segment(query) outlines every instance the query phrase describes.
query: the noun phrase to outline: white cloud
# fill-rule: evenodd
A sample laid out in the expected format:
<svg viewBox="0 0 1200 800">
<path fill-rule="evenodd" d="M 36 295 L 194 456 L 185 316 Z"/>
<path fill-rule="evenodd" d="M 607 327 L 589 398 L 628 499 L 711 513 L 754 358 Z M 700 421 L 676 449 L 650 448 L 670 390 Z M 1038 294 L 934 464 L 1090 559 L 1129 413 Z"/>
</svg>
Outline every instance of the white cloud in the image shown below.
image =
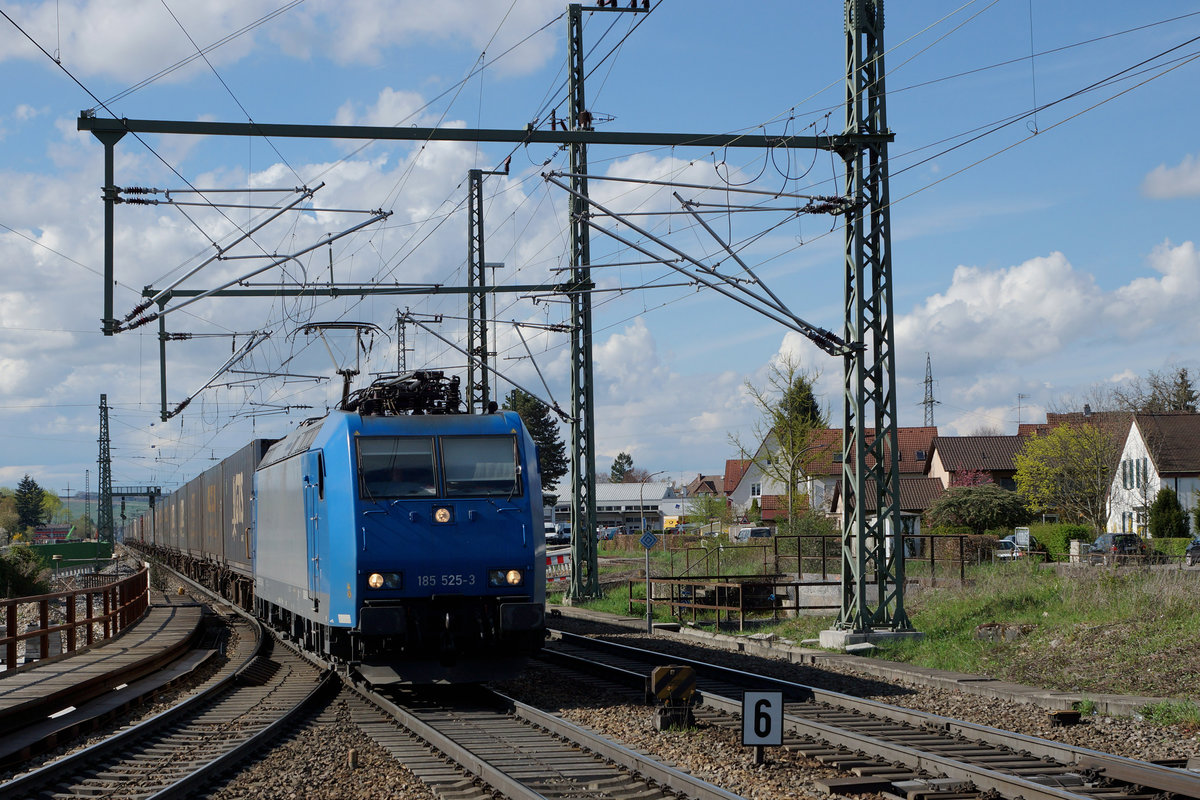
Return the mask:
<svg viewBox="0 0 1200 800">
<path fill-rule="evenodd" d="M 273 18 L 207 52 L 205 58 L 220 70 L 253 54 L 259 39 L 275 41 L 290 57 L 308 59 L 316 55 L 343 64 L 379 64 L 390 49 L 423 41 L 467 47 L 473 56 L 486 49 L 490 74 L 522 74 L 542 66 L 553 53 L 563 30 L 555 26 L 533 35 L 562 12 L 562 4 L 544 0 L 516 4 L 480 3 L 470 0 L 397 0 L 384 6 L 365 0 L 314 0 Z M 125 82 L 139 81 L 226 38 L 278 10 L 277 0 L 210 0 L 202 4 L 171 3 L 169 10 L 156 0 L 77 0 L 63 3 L 43 2 L 8 9 L 19 25 L 47 50 L 58 52 L 64 66 L 82 77 L 104 76 Z M 0 58 L 46 59 L 44 55 L 27 42 L 8 36 L 6 47 L 0 47 Z M 161 80 L 178 82 L 210 67 L 198 57 Z M 501 54 L 531 36 L 508 55 Z"/>
<path fill-rule="evenodd" d="M 333 124 L 346 126 L 353 125 L 378 126 L 385 127 L 406 124 L 429 126 L 437 122 L 436 118 L 430 115 L 416 116 L 425 104 L 425 100 L 419 93 L 408 91 L 398 91 L 386 86 L 380 92 L 374 105 L 364 109 L 360 104 L 348 100 L 337 111 Z M 362 143 L 354 143 L 355 148 Z"/>
<path fill-rule="evenodd" d="M 1103 298 L 1091 275 L 1075 270 L 1062 253 L 1053 253 L 1001 271 L 961 265 L 955 269 L 950 287 L 945 292 L 933 295 L 910 313 L 899 317 L 895 328 L 898 349 L 922 352 L 937 349 L 940 370 L 949 364 L 953 371 L 967 365 L 993 363 L 998 360 L 1028 361 L 1058 353 L 1065 344 L 1090 334 L 1101 321 L 1097 312 Z"/>
<path fill-rule="evenodd" d="M 1142 193 L 1149 197 L 1159 199 L 1200 196 L 1200 158 L 1188 153 L 1178 165 L 1171 167 L 1161 164 L 1147 174 L 1142 185 Z"/>
</svg>

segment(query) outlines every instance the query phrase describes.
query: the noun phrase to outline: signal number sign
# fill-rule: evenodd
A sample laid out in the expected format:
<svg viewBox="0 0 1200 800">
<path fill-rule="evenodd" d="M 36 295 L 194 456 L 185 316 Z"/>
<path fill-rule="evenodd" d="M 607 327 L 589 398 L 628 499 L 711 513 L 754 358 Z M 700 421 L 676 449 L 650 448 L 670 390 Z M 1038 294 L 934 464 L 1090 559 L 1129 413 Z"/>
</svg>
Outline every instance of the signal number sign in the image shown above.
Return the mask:
<svg viewBox="0 0 1200 800">
<path fill-rule="evenodd" d="M 783 738 L 783 692 L 745 692 L 743 696 L 743 712 L 742 745 L 747 746 L 781 746 Z"/>
</svg>

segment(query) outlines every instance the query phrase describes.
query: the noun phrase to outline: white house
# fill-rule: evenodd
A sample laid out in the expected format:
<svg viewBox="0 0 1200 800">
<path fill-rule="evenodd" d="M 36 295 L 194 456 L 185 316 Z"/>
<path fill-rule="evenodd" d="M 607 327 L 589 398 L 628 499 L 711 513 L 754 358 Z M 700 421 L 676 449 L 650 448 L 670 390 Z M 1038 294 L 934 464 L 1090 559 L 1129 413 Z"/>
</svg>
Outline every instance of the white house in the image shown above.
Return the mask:
<svg viewBox="0 0 1200 800">
<path fill-rule="evenodd" d="M 1195 529 L 1191 513 L 1200 498 L 1200 415 L 1184 413 L 1135 414 L 1121 452 L 1120 461 L 1109 491 L 1107 526 L 1108 532 L 1133 532 L 1144 534 L 1148 532 L 1149 509 L 1161 487 L 1166 486 L 1174 490 L 1188 517 L 1189 530 Z"/>
</svg>

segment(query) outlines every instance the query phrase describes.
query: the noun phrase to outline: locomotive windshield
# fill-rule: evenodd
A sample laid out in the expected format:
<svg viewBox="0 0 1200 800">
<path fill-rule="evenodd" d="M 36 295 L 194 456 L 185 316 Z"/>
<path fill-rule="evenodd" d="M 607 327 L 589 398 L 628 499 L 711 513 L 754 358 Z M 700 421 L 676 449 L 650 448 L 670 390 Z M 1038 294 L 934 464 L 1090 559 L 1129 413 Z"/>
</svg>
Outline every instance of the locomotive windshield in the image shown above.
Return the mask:
<svg viewBox="0 0 1200 800">
<path fill-rule="evenodd" d="M 433 443 L 433 437 L 362 437 L 358 441 L 360 495 L 367 499 L 426 497 L 437 495 L 437 487 Z"/>
<path fill-rule="evenodd" d="M 514 436 L 465 436 L 461 437 L 442 437 L 441 442 L 443 469 L 445 480 L 445 493 L 447 497 L 518 496 L 522 493 L 519 477 L 517 444 Z"/>
</svg>

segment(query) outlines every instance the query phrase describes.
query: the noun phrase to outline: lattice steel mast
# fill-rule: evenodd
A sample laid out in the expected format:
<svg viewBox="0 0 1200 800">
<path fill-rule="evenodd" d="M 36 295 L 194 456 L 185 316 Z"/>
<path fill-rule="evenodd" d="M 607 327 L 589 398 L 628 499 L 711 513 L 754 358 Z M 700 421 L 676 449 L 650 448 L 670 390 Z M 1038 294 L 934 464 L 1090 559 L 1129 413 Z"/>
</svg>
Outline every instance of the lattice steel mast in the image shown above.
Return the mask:
<svg viewBox="0 0 1200 800">
<path fill-rule="evenodd" d="M 97 538 L 101 541 L 113 542 L 114 534 L 111 469 L 110 441 L 108 419 L 108 410 L 106 394 L 100 394 L 100 407 L 99 456 L 98 460 L 99 470 L 99 501 L 97 531 Z"/>
<path fill-rule="evenodd" d="M 566 597 L 572 601 L 599 596 L 598 567 L 598 543 L 596 539 L 594 420 L 592 376 L 592 324 L 589 227 L 587 223 L 587 150 L 584 141 L 569 144 L 572 189 L 583 197 L 569 197 L 571 276 L 569 291 L 571 314 L 571 424 L 570 428 L 571 446 L 572 499 L 571 518 L 573 571 Z M 584 61 L 582 37 L 582 6 L 571 3 L 568 7 L 568 88 L 569 96 L 568 127 L 572 130 L 591 130 L 584 94 Z"/>
<path fill-rule="evenodd" d="M 903 603 L 904 571 L 903 548 L 899 546 L 900 510 L 892 282 L 886 136 L 875 139 L 854 138 L 855 145 L 841 149 L 846 168 L 845 195 L 856 202 L 856 209 L 845 217 L 845 341 L 853 347 L 844 364 L 842 599 L 837 628 L 864 633 L 875 629 L 912 630 Z M 883 0 L 845 0 L 846 67 L 846 136 L 888 133 L 885 108 L 883 17 Z M 876 496 L 875 517 L 868 517 L 867 492 Z"/>
<path fill-rule="evenodd" d="M 468 287 L 468 352 L 474 357 L 467 360 L 467 404 L 469 412 L 483 412 L 490 397 L 489 372 L 485 365 L 489 363 L 485 258 L 483 208 L 483 169 L 470 169 L 468 179 Z"/>
</svg>

